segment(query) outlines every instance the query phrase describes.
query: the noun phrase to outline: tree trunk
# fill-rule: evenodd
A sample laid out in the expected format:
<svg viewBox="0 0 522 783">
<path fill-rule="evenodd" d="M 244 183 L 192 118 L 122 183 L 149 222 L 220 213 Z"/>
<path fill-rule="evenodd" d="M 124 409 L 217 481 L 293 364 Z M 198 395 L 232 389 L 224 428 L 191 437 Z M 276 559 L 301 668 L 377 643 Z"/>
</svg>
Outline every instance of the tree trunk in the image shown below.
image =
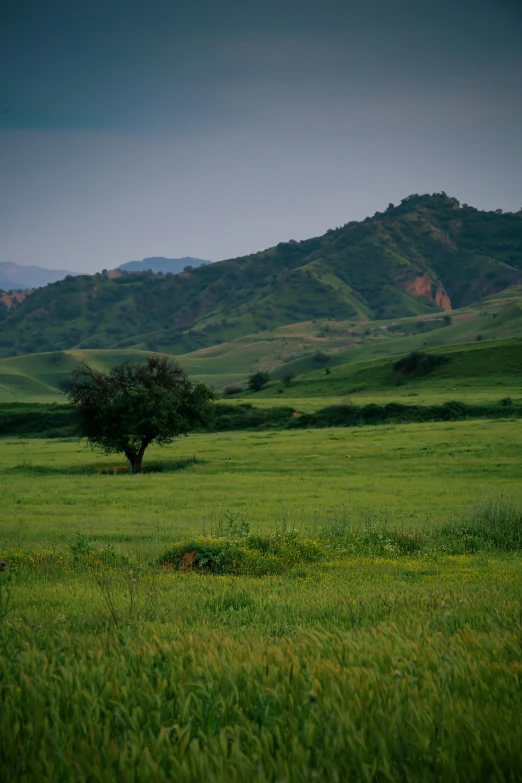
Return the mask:
<svg viewBox="0 0 522 783">
<path fill-rule="evenodd" d="M 137 454 L 131 454 L 131 466 L 132 472 L 137 473 L 142 473 L 142 463 L 143 455 L 141 451 Z"/>
<path fill-rule="evenodd" d="M 150 444 L 151 440 L 150 438 L 144 438 L 141 443 L 139 451 L 137 453 L 132 451 L 129 449 L 125 450 L 125 454 L 131 465 L 132 472 L 137 473 L 142 473 L 142 463 L 144 454 L 147 447 Z"/>
<path fill-rule="evenodd" d="M 125 448 L 124 451 L 126 457 L 130 464 L 131 472 L 142 472 L 142 463 L 143 453 L 140 448 L 140 452 L 136 453 L 128 448 Z"/>
</svg>

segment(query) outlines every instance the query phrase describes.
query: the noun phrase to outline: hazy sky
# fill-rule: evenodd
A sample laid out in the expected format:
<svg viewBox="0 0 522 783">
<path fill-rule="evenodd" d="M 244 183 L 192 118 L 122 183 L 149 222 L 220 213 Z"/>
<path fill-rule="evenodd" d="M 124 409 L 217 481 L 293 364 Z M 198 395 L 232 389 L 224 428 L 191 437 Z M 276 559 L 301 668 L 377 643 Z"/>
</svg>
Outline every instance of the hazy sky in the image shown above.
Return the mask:
<svg viewBox="0 0 522 783">
<path fill-rule="evenodd" d="M 442 190 L 480 208 L 514 210 L 522 208 L 522 2 L 518 0 L 261 0 L 3 0 L 0 6 L 0 261 L 91 271 L 147 256 L 196 256 L 213 260 L 254 252 L 283 240 L 307 238 L 353 219 L 363 218 L 410 194 Z"/>
</svg>

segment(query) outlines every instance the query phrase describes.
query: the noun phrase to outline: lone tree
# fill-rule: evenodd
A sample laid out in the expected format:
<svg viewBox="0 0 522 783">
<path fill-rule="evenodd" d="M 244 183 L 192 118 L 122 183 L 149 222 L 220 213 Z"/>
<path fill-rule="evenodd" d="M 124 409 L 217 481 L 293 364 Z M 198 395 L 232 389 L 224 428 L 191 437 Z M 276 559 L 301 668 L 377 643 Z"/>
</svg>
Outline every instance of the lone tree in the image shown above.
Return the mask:
<svg viewBox="0 0 522 783">
<path fill-rule="evenodd" d="M 291 382 L 295 377 L 295 374 L 290 370 L 286 370 L 288 371 L 285 371 L 282 377 L 283 383 L 285 388 L 289 387 Z"/>
<path fill-rule="evenodd" d="M 150 357 L 137 363 L 126 361 L 106 373 L 95 370 L 84 361 L 73 372 L 71 377 L 64 385 L 64 392 L 76 412 L 81 432 L 93 446 L 99 447 L 107 453 L 124 453 L 134 472 L 141 472 L 144 452 L 153 441 L 163 446 L 197 426 L 207 423 L 211 414 L 210 400 L 215 396 L 205 385 L 191 383 L 182 368 L 170 358 Z"/>
<path fill-rule="evenodd" d="M 263 389 L 270 380 L 269 372 L 263 371 L 257 371 L 250 376 L 247 383 L 249 388 L 252 392 L 257 392 Z"/>
</svg>

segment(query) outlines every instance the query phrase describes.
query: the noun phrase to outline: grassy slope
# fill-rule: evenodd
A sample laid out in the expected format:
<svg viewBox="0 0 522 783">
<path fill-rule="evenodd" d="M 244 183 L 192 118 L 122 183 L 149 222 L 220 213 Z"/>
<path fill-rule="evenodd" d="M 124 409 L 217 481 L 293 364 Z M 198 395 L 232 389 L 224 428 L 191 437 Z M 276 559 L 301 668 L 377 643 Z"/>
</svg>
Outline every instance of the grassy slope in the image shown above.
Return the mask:
<svg viewBox="0 0 522 783">
<path fill-rule="evenodd" d="M 134 361 L 149 355 L 149 352 L 126 350 L 115 351 L 107 350 L 91 351 L 72 351 L 64 352 L 59 362 L 55 361 L 53 353 L 46 353 L 23 356 L 0 360 L 0 402 L 51 402 L 63 400 L 59 390 L 61 383 L 82 360 L 87 360 L 93 367 L 106 372 L 110 367 L 127 359 Z"/>
<path fill-rule="evenodd" d="M 280 379 L 287 370 L 300 377 L 292 383 L 292 397 L 328 396 L 346 391 L 327 384 L 313 389 L 303 375 L 317 370 L 316 377 L 324 372 L 324 368 L 313 361 L 313 354 L 319 349 L 331 356 L 330 367 L 382 359 L 415 350 L 425 350 L 466 342 L 473 349 L 477 336 L 487 341 L 522 335 L 522 309 L 520 305 L 520 290 L 513 290 L 473 308 L 465 308 L 452 314 L 453 323 L 446 325 L 441 314 L 374 322 L 337 320 L 309 321 L 286 325 L 272 331 L 253 334 L 177 357 L 193 378 L 219 389 L 228 384 L 237 382 L 244 383 L 247 376 L 255 369 L 267 369 L 274 379 Z M 83 357 L 102 370 L 126 358 L 132 359 L 150 355 L 151 351 L 127 350 L 78 350 L 65 352 L 60 363 L 54 363 L 52 353 L 34 354 L 0 360 L 0 402 L 17 401 L 45 402 L 61 399 L 58 390 L 60 382 Z M 337 371 L 333 374 L 338 379 L 346 378 L 346 389 L 357 384 L 349 382 L 350 370 Z"/>
<path fill-rule="evenodd" d="M 457 398 L 466 401 L 485 401 L 507 396 L 520 397 L 522 369 L 520 361 L 522 346 L 519 338 L 499 339 L 502 334 L 522 334 L 522 318 L 517 305 L 506 305 L 496 315 L 468 314 L 447 327 L 440 319 L 428 320 L 422 330 L 408 320 L 394 324 L 402 329 L 390 332 L 377 325 L 373 334 L 347 348 L 346 340 L 353 341 L 352 328 L 346 323 L 332 322 L 328 336 L 316 338 L 318 326 L 312 322 L 285 327 L 276 337 L 253 336 L 246 340 L 222 345 L 178 357 L 191 376 L 216 388 L 245 378 L 254 369 L 274 369 L 271 376 L 275 379 L 266 389 L 255 395 L 242 394 L 231 399 L 251 399 L 256 405 L 291 404 L 301 410 L 315 410 L 337 398 L 349 396 L 359 403 L 416 396 L 421 403 Z M 102 371 L 125 359 L 138 360 L 151 352 L 130 350 L 114 351 L 66 351 L 58 364 L 51 353 L 0 359 L 0 402 L 51 402 L 60 400 L 59 384 L 83 358 Z M 391 357 L 417 350 L 438 349 L 454 358 L 451 363 L 422 379 L 405 379 L 402 383 L 393 372 Z M 318 346 L 332 357 L 328 364 L 316 364 L 312 353 Z M 285 371 L 292 371 L 296 376 L 288 389 L 284 389 L 281 379 Z M 309 354 L 304 358 L 284 363 L 285 351 L 288 358 L 301 352 Z M 484 337 L 483 341 L 464 342 L 478 334 Z M 417 334 L 405 336 L 410 326 L 417 329 Z M 325 375 L 325 367 L 330 368 L 330 375 Z"/>
<path fill-rule="evenodd" d="M 348 398 L 359 405 L 369 402 L 395 401 L 427 403 L 437 403 L 446 400 L 460 400 L 466 402 L 478 402 L 495 401 L 510 395 L 514 400 L 522 400 L 522 339 L 511 339 L 449 346 L 436 350 L 451 360 L 422 377 L 404 377 L 392 370 L 395 360 L 384 359 L 332 366 L 329 374 L 325 376 L 325 368 L 298 376 L 281 394 L 282 382 L 273 382 L 259 393 L 247 396 L 258 406 L 262 400 L 264 405 L 279 403 L 300 408 L 300 401 L 305 403 L 304 410 L 316 409 L 337 399 Z"/>
</svg>

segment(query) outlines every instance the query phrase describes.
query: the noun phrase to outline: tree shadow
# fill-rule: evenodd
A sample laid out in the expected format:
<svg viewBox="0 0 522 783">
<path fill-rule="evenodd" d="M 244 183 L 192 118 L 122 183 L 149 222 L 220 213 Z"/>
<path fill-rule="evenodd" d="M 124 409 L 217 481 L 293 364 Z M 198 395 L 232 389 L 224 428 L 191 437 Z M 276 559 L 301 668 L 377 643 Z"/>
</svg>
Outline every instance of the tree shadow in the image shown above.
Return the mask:
<svg viewBox="0 0 522 783">
<path fill-rule="evenodd" d="M 78 465 L 66 467 L 60 466 L 38 465 L 27 461 L 18 464 L 8 469 L 7 473 L 20 473 L 35 476 L 68 475 L 139 475 L 134 473 L 129 465 L 99 464 Z M 198 464 L 205 464 L 206 460 L 198 459 L 194 456 L 186 459 L 163 461 L 152 461 L 143 466 L 142 474 L 153 473 L 171 473 L 191 467 Z"/>
</svg>

